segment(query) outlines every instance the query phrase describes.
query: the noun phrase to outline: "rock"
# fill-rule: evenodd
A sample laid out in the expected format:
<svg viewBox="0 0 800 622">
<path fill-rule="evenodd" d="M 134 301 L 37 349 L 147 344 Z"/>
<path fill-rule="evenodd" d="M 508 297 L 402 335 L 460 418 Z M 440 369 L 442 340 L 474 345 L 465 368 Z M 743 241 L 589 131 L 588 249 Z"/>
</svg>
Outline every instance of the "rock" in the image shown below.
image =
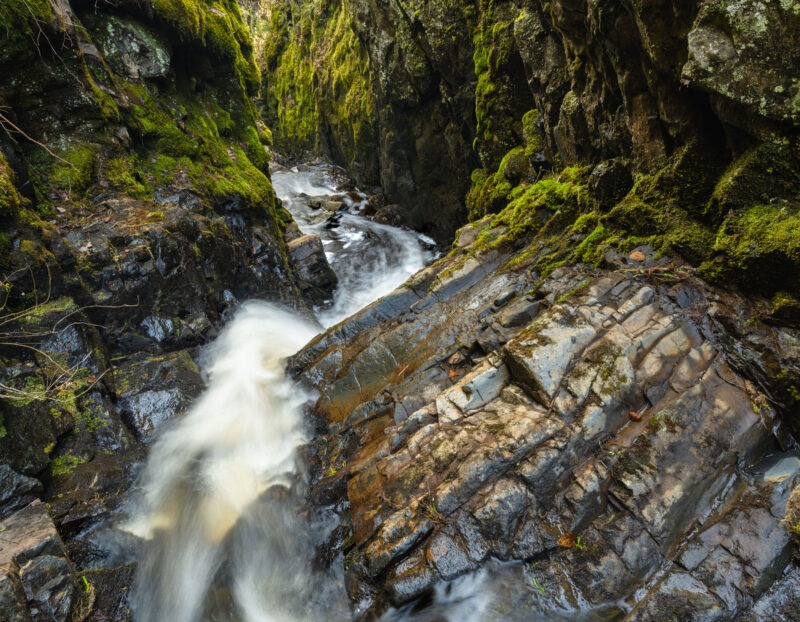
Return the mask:
<svg viewBox="0 0 800 622">
<path fill-rule="evenodd" d="M 311 303 L 319 306 L 332 301 L 334 291 L 339 280 L 327 260 L 320 237 L 314 233 L 301 236 L 288 243 L 287 247 L 292 265 L 298 277 L 301 291 L 305 299 Z"/>
<path fill-rule="evenodd" d="M 6 622 L 31 622 L 31 618 L 28 610 L 26 598 L 21 582 L 18 576 L 9 572 L 3 571 L 0 577 L 0 613 Z"/>
<path fill-rule="evenodd" d="M 688 58 L 682 72 L 682 78 L 685 84 L 699 87 L 723 98 L 744 106 L 757 114 L 798 124 L 800 120 L 798 101 L 800 86 L 786 81 L 785 76 L 790 75 L 800 61 L 796 36 L 800 25 L 800 12 L 795 2 L 766 3 L 756 1 L 744 1 L 731 6 L 723 2 L 714 1 L 703 4 L 688 35 Z"/>
<path fill-rule="evenodd" d="M 98 31 L 98 42 L 115 71 L 122 75 L 135 80 L 165 77 L 170 69 L 171 60 L 168 46 L 159 35 L 140 23 L 133 20 L 111 16 L 104 20 L 103 28 Z"/>
<path fill-rule="evenodd" d="M 633 185 L 633 179 L 627 167 L 618 160 L 612 160 L 599 163 L 593 170 L 589 182 L 589 189 L 602 206 L 608 208 L 616 204 L 626 195 Z"/>
<path fill-rule="evenodd" d="M 393 605 L 399 606 L 423 595 L 432 588 L 439 578 L 427 562 L 424 555 L 417 553 L 408 557 L 391 571 L 392 580 L 388 596 Z"/>
<path fill-rule="evenodd" d="M 336 212 L 340 210 L 344 205 L 344 201 L 330 200 L 320 201 L 320 206 L 326 210 L 330 212 Z"/>
<path fill-rule="evenodd" d="M 325 431 L 313 444 L 327 464 L 347 464 L 347 487 L 330 488 L 325 499 L 348 506 L 354 547 L 347 555 L 361 572 L 347 571 L 351 594 L 386 594 L 396 604 L 419 596 L 434 584 L 483 567 L 489 557 L 506 560 L 539 559 L 536 578 L 547 592 L 531 610 L 545 619 L 565 610 L 619 611 L 618 602 L 626 601 L 646 619 L 658 619 L 672 609 L 722 620 L 753 605 L 791 562 L 789 537 L 781 523 L 797 465 L 789 457 L 745 473 L 740 465 L 757 463 L 776 447 L 771 430 L 775 416 L 759 387 L 742 377 L 750 363 L 737 363 L 750 347 L 721 340 L 688 310 L 707 300 L 726 300 L 730 310 L 749 303 L 689 278 L 676 287 L 630 277 L 631 270 L 558 269 L 536 287 L 535 300 L 513 299 L 499 311 L 494 303 L 505 291 L 530 291 L 539 275 L 501 270 L 502 260 L 481 263 L 453 254 L 420 274 L 389 299 L 363 311 L 312 342 L 290 362 L 290 371 L 321 395 L 310 413 Z M 466 353 L 479 363 L 461 377 L 453 378 L 452 352 Z M 786 340 L 783 336 L 760 334 L 774 349 Z M 555 544 L 569 531 L 575 537 L 569 549 Z M 566 602 L 555 596 L 566 579 L 570 586 Z M 486 321 L 507 311 L 515 321 Z M 492 349 L 481 359 L 478 343 Z M 496 345 L 481 337 L 490 330 Z"/>
<path fill-rule="evenodd" d="M 113 511 L 117 509 L 126 500 L 121 491 L 126 491 L 133 481 L 135 470 L 134 465 L 130 464 L 137 456 L 125 453 L 110 454 L 98 453 L 85 463 L 72 466 L 54 474 L 48 483 L 45 498 L 49 504 L 51 516 L 57 523 L 62 536 L 70 539 L 70 546 L 75 550 L 75 536 L 88 525 L 92 525 L 108 519 Z"/>
<path fill-rule="evenodd" d="M 22 475 L 16 472 L 7 464 L 0 464 L 0 517 L 4 516 L 27 505 L 41 494 L 42 487 L 41 483 L 36 479 Z"/>
<path fill-rule="evenodd" d="M 745 614 L 740 618 L 745 622 L 757 622 L 768 618 L 777 622 L 792 622 L 797 619 L 797 615 L 800 605 L 800 571 L 796 567 L 791 569 L 775 583 L 775 585 L 758 600 L 750 612 Z"/>
<path fill-rule="evenodd" d="M 9 609 L 0 609 L 6 619 L 31 620 L 35 622 L 68 621 L 79 594 L 77 581 L 59 536 L 42 503 L 36 501 L 0 522 L 0 563 L 4 574 L 0 588 L 3 597 L 1 606 Z M 24 590 L 25 602 L 19 599 L 19 586 Z M 21 605 L 27 602 L 24 611 Z"/>
<path fill-rule="evenodd" d="M 509 366 L 516 379 L 530 389 L 533 395 L 545 405 L 549 405 L 561 388 L 561 382 L 566 371 L 574 361 L 576 355 L 582 351 L 595 337 L 596 329 L 584 323 L 582 319 L 565 316 L 561 318 L 544 320 L 540 325 L 529 328 L 507 346 L 505 350 Z"/>
<path fill-rule="evenodd" d="M 138 440 L 143 441 L 151 441 L 155 433 L 166 423 L 183 411 L 200 392 L 204 385 L 198 368 L 187 351 L 183 350 L 174 353 L 131 360 L 120 366 L 114 371 L 114 375 L 118 396 L 117 409 Z"/>
<path fill-rule="evenodd" d="M 42 555 L 26 563 L 20 570 L 20 577 L 23 584 L 31 614 L 31 618 L 34 622 L 56 620 L 69 620 L 75 600 L 77 589 L 75 578 L 68 563 L 65 558 L 49 555 Z"/>
<path fill-rule="evenodd" d="M 95 600 L 91 611 L 92 619 L 105 620 L 116 622 L 131 622 L 133 618 L 130 601 L 130 587 L 134 581 L 135 567 L 132 563 L 113 568 L 97 570 L 86 573 L 87 580 L 95 591 Z"/>
</svg>

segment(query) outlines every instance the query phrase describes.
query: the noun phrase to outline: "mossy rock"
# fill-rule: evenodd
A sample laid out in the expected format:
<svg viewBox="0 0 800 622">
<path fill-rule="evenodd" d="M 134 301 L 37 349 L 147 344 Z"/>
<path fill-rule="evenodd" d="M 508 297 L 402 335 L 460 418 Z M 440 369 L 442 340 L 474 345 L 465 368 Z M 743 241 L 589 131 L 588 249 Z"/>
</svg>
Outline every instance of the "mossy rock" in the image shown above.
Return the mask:
<svg viewBox="0 0 800 622">
<path fill-rule="evenodd" d="M 48 28 L 53 21 L 54 17 L 48 0 L 3 0 L 0 4 L 0 21 L 3 25 L 3 30 L 0 36 L 0 62 L 5 62 L 21 51 L 26 51 L 32 45 L 31 41 L 35 40 L 42 27 Z"/>
<path fill-rule="evenodd" d="M 772 143 L 761 143 L 745 152 L 730 164 L 717 183 L 705 212 L 706 218 L 713 222 L 719 222 L 729 210 L 740 210 L 758 204 L 771 202 L 782 199 L 789 200 L 800 198 L 800 162 L 794 150 L 788 144 Z"/>
<path fill-rule="evenodd" d="M 768 293 L 779 290 L 800 291 L 800 206 L 786 203 L 759 205 L 746 209 L 743 213 L 730 215 L 719 229 L 713 246 L 723 267 L 716 276 L 733 278 L 742 286 L 747 289 Z M 706 269 L 706 275 L 710 269 L 710 264 Z"/>
<path fill-rule="evenodd" d="M 16 217 L 22 208 L 26 207 L 29 203 L 25 198 L 20 195 L 15 184 L 15 176 L 2 152 L 0 152 L 0 218 Z"/>
</svg>

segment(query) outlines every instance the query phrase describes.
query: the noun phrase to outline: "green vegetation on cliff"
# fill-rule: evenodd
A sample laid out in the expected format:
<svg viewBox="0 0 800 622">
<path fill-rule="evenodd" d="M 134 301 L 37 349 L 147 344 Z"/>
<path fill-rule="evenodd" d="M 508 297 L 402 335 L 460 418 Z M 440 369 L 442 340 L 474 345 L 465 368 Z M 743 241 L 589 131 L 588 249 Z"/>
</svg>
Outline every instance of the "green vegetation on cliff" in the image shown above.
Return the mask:
<svg viewBox="0 0 800 622">
<path fill-rule="evenodd" d="M 63 85 L 73 90 L 80 108 L 66 114 L 78 115 L 83 121 L 49 122 L 46 110 L 27 108 L 26 92 L 12 82 L 0 89 L 0 103 L 7 118 L 24 115 L 20 122 L 31 136 L 42 136 L 42 144 L 24 144 L 22 157 L 40 215 L 56 206 L 89 207 L 114 193 L 146 200 L 178 190 L 190 189 L 219 211 L 232 202 L 265 214 L 277 230 L 280 220 L 267 172 L 266 131 L 258 131 L 255 107 L 250 96 L 258 93 L 261 75 L 254 61 L 251 37 L 236 1 L 154 0 L 152 12 L 125 19 L 104 12 L 68 13 L 54 21 L 47 2 L 34 1 L 1 4 L 0 11 L 10 27 L 3 40 L 4 59 L 10 64 L 29 61 L 31 41 L 39 41 L 40 56 L 30 60 L 37 83 Z M 2 160 L 2 214 L 13 216 L 21 202 L 7 188 L 13 178 Z M 80 50 L 96 45 L 107 61 L 100 64 Z M 49 59 L 47 45 L 63 38 L 65 42 L 56 59 Z M 12 125 L 2 124 L 11 137 L 21 136 Z M 166 78 L 156 84 L 140 75 Z M 130 57 L 130 49 L 138 50 L 139 57 Z"/>
<path fill-rule="evenodd" d="M 270 20 L 261 27 L 267 30 L 261 55 L 267 75 L 263 81 L 268 120 L 274 126 L 276 147 L 282 152 L 296 156 L 318 153 L 326 146 L 340 157 L 346 167 L 357 168 L 357 161 L 372 149 L 375 139 L 375 111 L 369 62 L 365 50 L 351 26 L 352 19 L 345 4 L 337 1 L 316 0 L 299 6 L 281 2 L 270 3 Z"/>
</svg>

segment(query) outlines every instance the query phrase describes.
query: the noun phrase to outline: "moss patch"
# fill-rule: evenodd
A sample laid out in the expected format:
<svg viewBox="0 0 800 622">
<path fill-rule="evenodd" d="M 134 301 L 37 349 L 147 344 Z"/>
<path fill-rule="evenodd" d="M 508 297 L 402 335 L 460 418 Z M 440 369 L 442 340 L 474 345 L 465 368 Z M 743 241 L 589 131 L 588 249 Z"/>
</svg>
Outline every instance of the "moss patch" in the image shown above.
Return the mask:
<svg viewBox="0 0 800 622">
<path fill-rule="evenodd" d="M 21 209 L 27 206 L 29 202 L 20 195 L 15 184 L 15 177 L 7 161 L 0 151 L 0 218 L 10 217 L 14 217 L 18 215 Z"/>
<path fill-rule="evenodd" d="M 800 214 L 797 206 L 786 204 L 756 205 L 745 210 L 740 214 L 733 214 L 726 219 L 718 231 L 713 248 L 718 254 L 714 261 L 709 262 L 703 266 L 704 275 L 713 279 L 734 278 L 746 287 L 767 293 L 780 289 L 798 290 L 800 286 Z"/>
<path fill-rule="evenodd" d="M 264 40 L 263 60 L 265 71 L 271 72 L 272 78 L 264 81 L 268 120 L 276 130 L 276 148 L 289 155 L 298 156 L 321 151 L 324 139 L 335 141 L 333 148 L 341 157 L 345 165 L 353 169 L 356 161 L 366 153 L 374 152 L 376 107 L 373 93 L 369 59 L 362 44 L 351 27 L 352 18 L 345 3 L 316 0 L 297 8 L 291 19 L 286 14 L 286 7 L 278 5 L 272 7 L 270 20 L 262 26 L 267 32 L 259 37 Z"/>
</svg>

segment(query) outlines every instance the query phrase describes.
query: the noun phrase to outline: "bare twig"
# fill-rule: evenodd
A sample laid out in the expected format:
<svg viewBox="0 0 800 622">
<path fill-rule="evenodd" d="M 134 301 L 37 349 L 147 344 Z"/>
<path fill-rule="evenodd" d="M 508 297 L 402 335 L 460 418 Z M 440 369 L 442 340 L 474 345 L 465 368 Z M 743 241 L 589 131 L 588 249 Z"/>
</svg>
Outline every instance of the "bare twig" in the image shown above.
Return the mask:
<svg viewBox="0 0 800 622">
<path fill-rule="evenodd" d="M 9 128 L 29 141 L 42 148 L 50 155 L 54 158 L 64 163 L 74 169 L 75 167 L 72 163 L 54 153 L 51 149 L 41 142 L 33 138 L 15 124 L 2 112 L 0 112 L 0 126 L 2 126 L 7 135 L 13 140 L 13 137 L 10 132 Z M 8 110 L 8 107 L 0 106 L 0 110 L 4 109 Z"/>
</svg>

